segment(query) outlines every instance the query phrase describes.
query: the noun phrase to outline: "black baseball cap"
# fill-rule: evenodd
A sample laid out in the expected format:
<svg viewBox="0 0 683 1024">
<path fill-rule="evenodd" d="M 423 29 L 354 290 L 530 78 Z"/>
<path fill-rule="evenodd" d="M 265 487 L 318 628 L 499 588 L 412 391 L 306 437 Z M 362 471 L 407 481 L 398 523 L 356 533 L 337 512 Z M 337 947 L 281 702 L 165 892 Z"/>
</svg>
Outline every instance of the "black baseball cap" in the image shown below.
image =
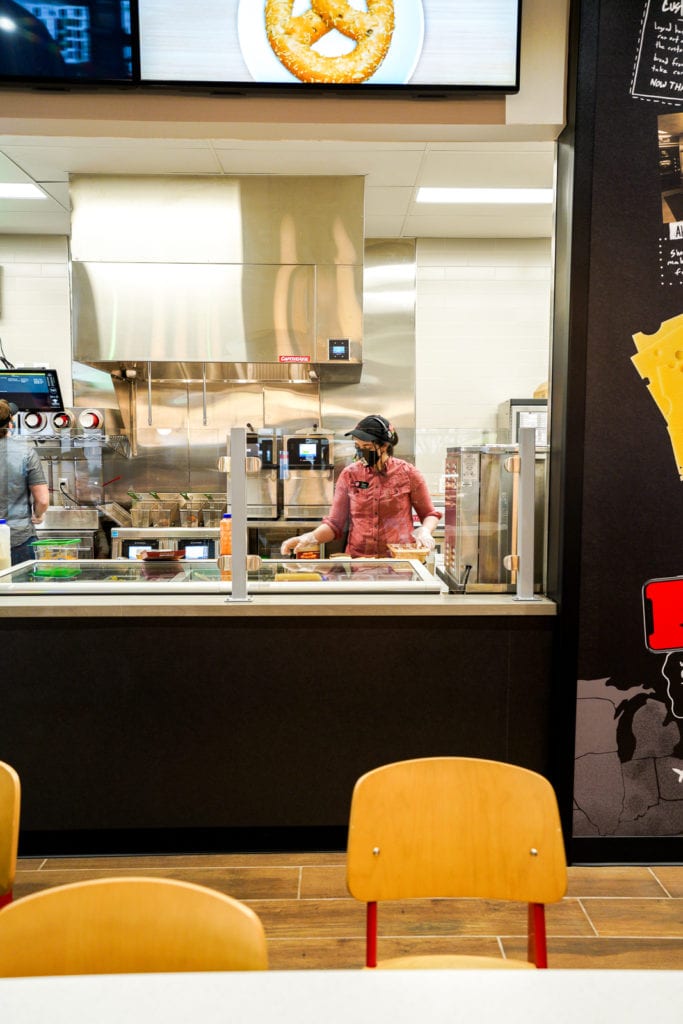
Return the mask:
<svg viewBox="0 0 683 1024">
<path fill-rule="evenodd" d="M 0 399 L 0 428 L 7 426 L 11 418 L 19 412 L 18 407 L 13 402 L 9 402 L 3 399 Z"/>
<path fill-rule="evenodd" d="M 396 443 L 395 436 L 395 432 L 388 420 L 381 416 L 377 415 L 370 415 L 360 420 L 358 424 L 350 431 L 345 434 L 345 436 L 352 436 L 360 440 L 382 444 L 386 443 L 392 445 Z"/>
</svg>

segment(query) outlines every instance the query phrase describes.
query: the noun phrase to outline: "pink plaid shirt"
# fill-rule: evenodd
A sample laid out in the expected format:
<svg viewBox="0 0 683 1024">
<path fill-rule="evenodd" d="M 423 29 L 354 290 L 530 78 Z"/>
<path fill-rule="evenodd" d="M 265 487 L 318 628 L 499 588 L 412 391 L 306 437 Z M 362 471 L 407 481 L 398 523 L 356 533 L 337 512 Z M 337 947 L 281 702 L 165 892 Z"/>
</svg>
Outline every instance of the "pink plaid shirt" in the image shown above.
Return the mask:
<svg viewBox="0 0 683 1024">
<path fill-rule="evenodd" d="M 371 556 L 388 557 L 387 543 L 409 543 L 413 541 L 413 508 L 422 522 L 430 515 L 441 519 L 441 514 L 435 510 L 423 476 L 413 465 L 395 457 L 389 457 L 385 472 L 378 472 L 356 461 L 343 469 L 336 484 L 330 514 L 322 519 L 334 532 L 336 538 L 340 537 L 349 525 L 349 534 L 345 552 L 355 557 Z"/>
</svg>

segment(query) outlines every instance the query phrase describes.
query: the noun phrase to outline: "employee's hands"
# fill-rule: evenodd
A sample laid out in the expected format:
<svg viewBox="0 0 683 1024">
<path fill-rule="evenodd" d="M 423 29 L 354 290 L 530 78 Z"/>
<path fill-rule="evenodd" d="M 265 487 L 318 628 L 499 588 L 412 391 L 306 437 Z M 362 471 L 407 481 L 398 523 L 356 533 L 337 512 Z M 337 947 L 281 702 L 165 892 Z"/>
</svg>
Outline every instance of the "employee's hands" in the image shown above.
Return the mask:
<svg viewBox="0 0 683 1024">
<path fill-rule="evenodd" d="M 435 548 L 435 542 L 430 531 L 424 526 L 420 526 L 413 531 L 413 536 L 416 544 L 431 551 Z"/>
<path fill-rule="evenodd" d="M 314 531 L 306 533 L 289 538 L 281 544 L 281 554 L 286 557 L 297 551 L 300 545 L 313 543 L 317 543 Z"/>
</svg>

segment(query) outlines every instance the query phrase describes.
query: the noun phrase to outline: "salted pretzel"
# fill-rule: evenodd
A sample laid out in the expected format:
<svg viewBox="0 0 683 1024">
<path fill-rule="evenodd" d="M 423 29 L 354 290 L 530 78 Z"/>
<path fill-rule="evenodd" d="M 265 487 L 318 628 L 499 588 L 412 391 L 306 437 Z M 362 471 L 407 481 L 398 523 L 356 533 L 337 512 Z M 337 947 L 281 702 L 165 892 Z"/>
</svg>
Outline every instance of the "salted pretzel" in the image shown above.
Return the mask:
<svg viewBox="0 0 683 1024">
<path fill-rule="evenodd" d="M 376 70 L 386 56 L 394 30 L 394 0 L 367 0 L 367 12 L 357 10 L 345 0 L 310 0 L 312 8 L 301 15 L 292 18 L 293 0 L 266 0 L 266 31 L 272 49 L 283 65 L 303 82 L 338 83 L 360 83 L 367 80 Z M 333 57 L 322 55 L 311 49 L 314 43 L 333 28 L 357 42 L 351 53 Z"/>
</svg>

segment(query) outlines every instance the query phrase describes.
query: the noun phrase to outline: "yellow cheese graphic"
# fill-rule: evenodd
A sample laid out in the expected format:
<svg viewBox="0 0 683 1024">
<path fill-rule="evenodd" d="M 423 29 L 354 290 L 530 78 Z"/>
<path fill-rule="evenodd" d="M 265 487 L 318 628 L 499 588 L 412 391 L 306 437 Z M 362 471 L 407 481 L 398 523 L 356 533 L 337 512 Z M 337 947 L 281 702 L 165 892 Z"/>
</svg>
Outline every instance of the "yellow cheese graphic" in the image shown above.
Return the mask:
<svg viewBox="0 0 683 1024">
<path fill-rule="evenodd" d="M 638 352 L 631 359 L 641 377 L 646 381 L 650 393 L 666 422 L 679 474 L 683 480 L 683 314 L 663 322 L 654 335 L 639 333 L 632 336 Z"/>
</svg>

